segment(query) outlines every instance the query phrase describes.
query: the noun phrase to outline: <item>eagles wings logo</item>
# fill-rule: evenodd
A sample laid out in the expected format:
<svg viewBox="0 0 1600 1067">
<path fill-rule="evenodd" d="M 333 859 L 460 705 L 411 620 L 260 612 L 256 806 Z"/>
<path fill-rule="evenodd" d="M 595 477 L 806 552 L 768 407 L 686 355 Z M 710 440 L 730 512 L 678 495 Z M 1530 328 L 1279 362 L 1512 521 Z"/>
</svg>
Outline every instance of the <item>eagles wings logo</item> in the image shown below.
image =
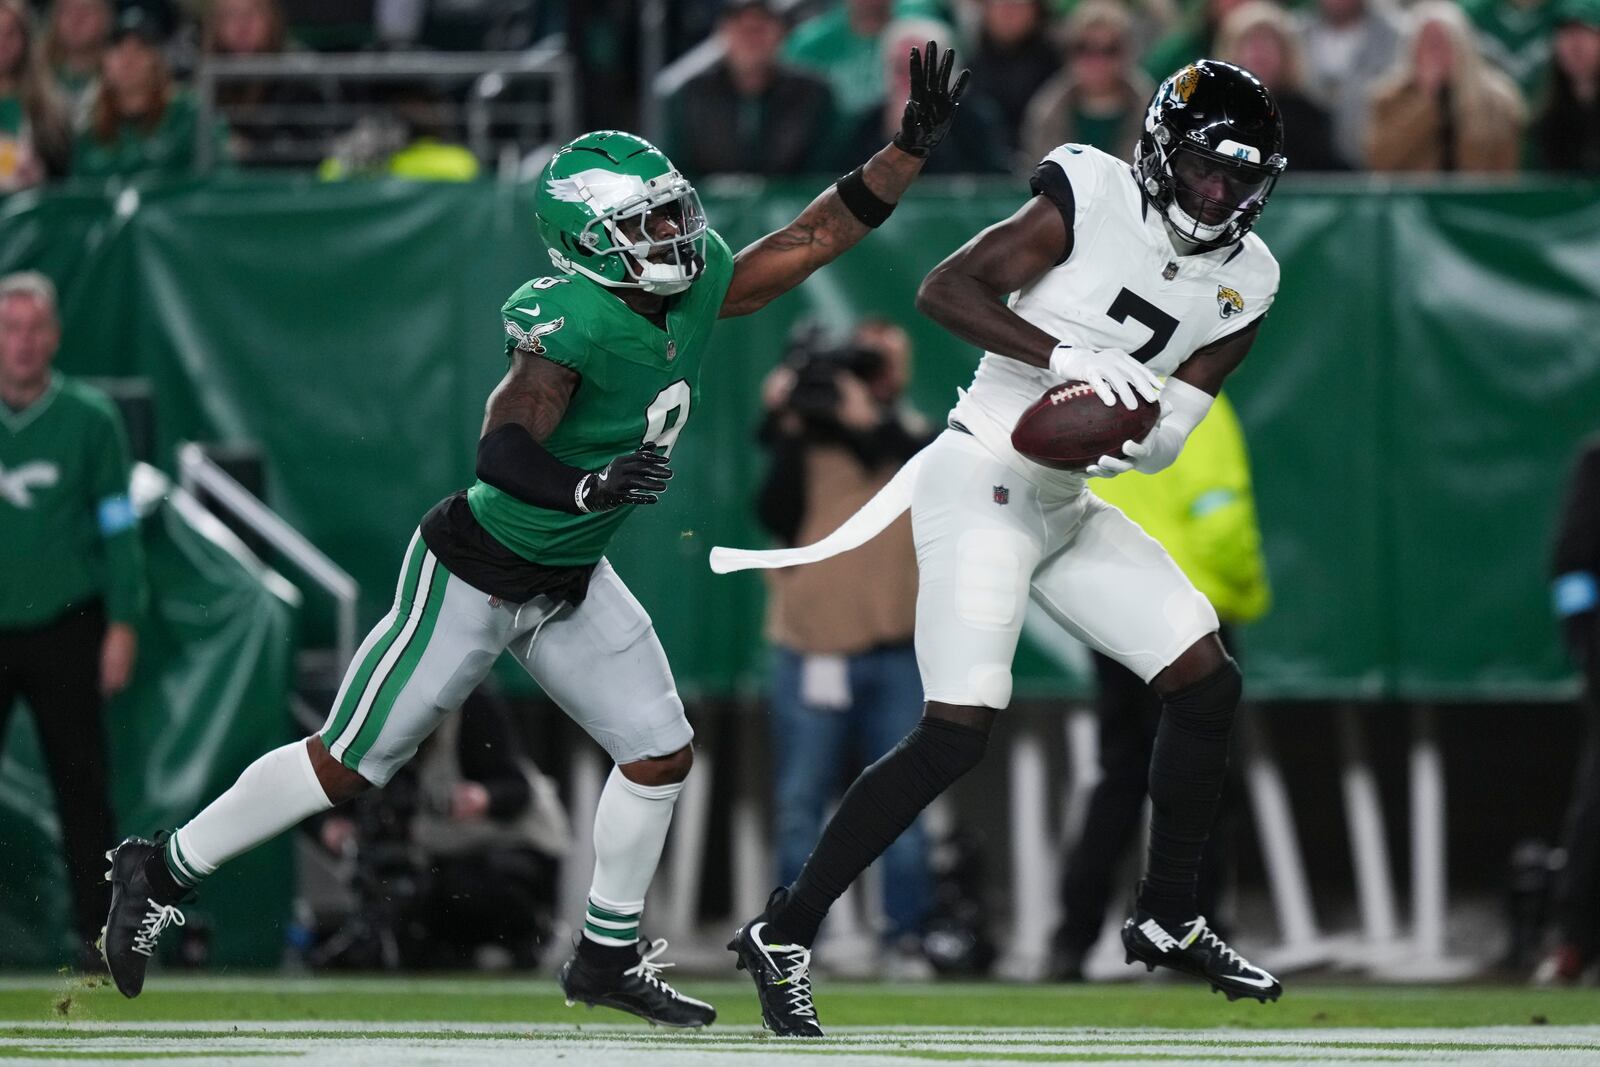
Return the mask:
<svg viewBox="0 0 1600 1067">
<path fill-rule="evenodd" d="M 1198 83 L 1200 71 L 1196 66 L 1190 65 L 1176 75 L 1174 81 L 1174 89 L 1179 101 L 1186 104 Z"/>
<path fill-rule="evenodd" d="M 516 341 L 515 350 L 536 355 L 544 355 L 547 350 L 539 339 L 559 330 L 564 326 L 564 316 L 548 322 L 533 324 L 526 332 L 514 322 L 506 319 L 505 328 L 506 334 Z"/>
<path fill-rule="evenodd" d="M 1244 311 L 1244 301 L 1238 292 L 1234 289 L 1219 285 L 1217 292 L 1217 298 L 1220 316 L 1225 319 Z"/>
<path fill-rule="evenodd" d="M 8 470 L 0 464 L 0 498 L 20 509 L 30 509 L 33 505 L 33 490 L 53 487 L 59 483 L 60 472 L 56 464 L 45 461 L 33 461 Z"/>
</svg>

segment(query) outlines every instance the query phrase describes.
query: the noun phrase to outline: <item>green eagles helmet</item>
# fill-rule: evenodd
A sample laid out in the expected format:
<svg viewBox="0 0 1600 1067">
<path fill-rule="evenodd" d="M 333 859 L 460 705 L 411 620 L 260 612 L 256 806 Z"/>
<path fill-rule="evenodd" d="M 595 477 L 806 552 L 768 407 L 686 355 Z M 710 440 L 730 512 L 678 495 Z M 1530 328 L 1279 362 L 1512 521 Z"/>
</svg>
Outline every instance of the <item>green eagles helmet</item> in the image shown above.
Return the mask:
<svg viewBox="0 0 1600 1067">
<path fill-rule="evenodd" d="M 584 134 L 557 151 L 541 172 L 534 195 L 538 224 L 554 265 L 566 273 L 580 273 L 607 287 L 638 288 L 667 296 L 687 289 L 703 270 L 707 225 L 698 194 L 660 150 L 634 134 L 608 130 Z"/>
</svg>

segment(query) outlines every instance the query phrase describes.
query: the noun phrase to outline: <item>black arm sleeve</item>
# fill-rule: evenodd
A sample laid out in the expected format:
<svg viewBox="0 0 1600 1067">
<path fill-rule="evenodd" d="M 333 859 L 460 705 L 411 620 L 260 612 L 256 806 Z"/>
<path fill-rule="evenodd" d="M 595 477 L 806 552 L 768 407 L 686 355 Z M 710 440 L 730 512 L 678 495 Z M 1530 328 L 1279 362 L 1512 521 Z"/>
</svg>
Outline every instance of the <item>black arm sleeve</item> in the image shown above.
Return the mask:
<svg viewBox="0 0 1600 1067">
<path fill-rule="evenodd" d="M 535 440 L 525 427 L 515 424 L 507 424 L 495 428 L 480 439 L 477 452 L 476 475 L 479 480 L 529 505 L 576 514 L 580 513 L 575 498 L 575 491 L 579 481 L 589 472 L 563 463 Z"/>
<path fill-rule="evenodd" d="M 900 416 L 890 413 L 867 437 L 865 445 L 860 454 L 864 462 L 870 466 L 889 461 L 903 463 L 928 444 L 931 439 L 928 435 L 914 431 Z"/>
<path fill-rule="evenodd" d="M 1057 208 L 1063 220 L 1066 236 L 1063 249 L 1057 263 L 1063 263 L 1070 255 L 1074 246 L 1075 216 L 1075 199 L 1071 184 L 1063 169 L 1057 163 L 1047 160 L 1038 165 L 1030 179 L 1030 189 L 1033 195 L 1047 197 Z"/>
<path fill-rule="evenodd" d="M 771 459 L 757 498 L 757 516 L 763 527 L 786 545 L 794 545 L 802 522 L 806 488 L 806 444 L 803 438 L 779 432 L 763 433 L 763 442 L 769 449 Z"/>
<path fill-rule="evenodd" d="M 490 795 L 489 817 L 502 820 L 517 816 L 527 808 L 532 798 L 531 788 L 517 761 L 518 745 L 505 715 L 494 701 L 475 694 L 462 708 L 458 742 L 458 762 L 464 778 L 482 784 Z"/>
</svg>

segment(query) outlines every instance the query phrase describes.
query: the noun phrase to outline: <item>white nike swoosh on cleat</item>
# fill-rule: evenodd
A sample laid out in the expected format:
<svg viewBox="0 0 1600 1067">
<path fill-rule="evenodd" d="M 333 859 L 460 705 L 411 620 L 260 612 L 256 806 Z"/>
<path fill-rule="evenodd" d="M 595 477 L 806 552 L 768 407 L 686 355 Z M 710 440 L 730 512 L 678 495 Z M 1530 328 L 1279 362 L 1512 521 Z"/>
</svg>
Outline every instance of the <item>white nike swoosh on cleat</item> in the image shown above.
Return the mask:
<svg viewBox="0 0 1600 1067">
<path fill-rule="evenodd" d="M 1254 978 L 1249 978 L 1241 975 L 1233 976 L 1232 980 L 1263 989 L 1268 988 L 1276 982 L 1275 978 L 1265 972 L 1257 972 L 1262 974 L 1264 977 L 1258 979 Z"/>
</svg>

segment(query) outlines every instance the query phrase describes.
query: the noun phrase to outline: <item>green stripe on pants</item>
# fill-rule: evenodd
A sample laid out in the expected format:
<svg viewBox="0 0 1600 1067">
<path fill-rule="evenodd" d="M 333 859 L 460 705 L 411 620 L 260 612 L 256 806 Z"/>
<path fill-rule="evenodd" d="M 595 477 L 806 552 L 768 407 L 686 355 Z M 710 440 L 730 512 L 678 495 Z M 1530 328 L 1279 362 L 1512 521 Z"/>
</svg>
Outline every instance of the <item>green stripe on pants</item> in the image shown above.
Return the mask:
<svg viewBox="0 0 1600 1067">
<path fill-rule="evenodd" d="M 320 735 L 325 747 L 330 749 L 345 729 L 359 704 L 373 673 L 404 627 L 411 611 L 426 551 L 421 539 L 418 535 L 413 540 L 410 553 L 403 566 L 402 592 L 397 601 L 393 620 L 381 638 L 373 646 L 358 668 L 353 663 L 351 668 L 354 672 L 331 724 Z"/>
<path fill-rule="evenodd" d="M 590 917 L 617 923 L 637 923 L 642 913 L 637 912 L 630 914 L 617 913 L 601 908 L 591 901 L 586 908 Z"/>
<path fill-rule="evenodd" d="M 391 671 L 382 679 L 366 718 L 353 741 L 346 747 L 342 759 L 345 766 L 356 770 L 379 735 L 400 694 L 410 681 L 432 638 L 451 578 L 449 572 L 435 560 L 432 565 L 432 580 L 421 618 Z"/>
</svg>

